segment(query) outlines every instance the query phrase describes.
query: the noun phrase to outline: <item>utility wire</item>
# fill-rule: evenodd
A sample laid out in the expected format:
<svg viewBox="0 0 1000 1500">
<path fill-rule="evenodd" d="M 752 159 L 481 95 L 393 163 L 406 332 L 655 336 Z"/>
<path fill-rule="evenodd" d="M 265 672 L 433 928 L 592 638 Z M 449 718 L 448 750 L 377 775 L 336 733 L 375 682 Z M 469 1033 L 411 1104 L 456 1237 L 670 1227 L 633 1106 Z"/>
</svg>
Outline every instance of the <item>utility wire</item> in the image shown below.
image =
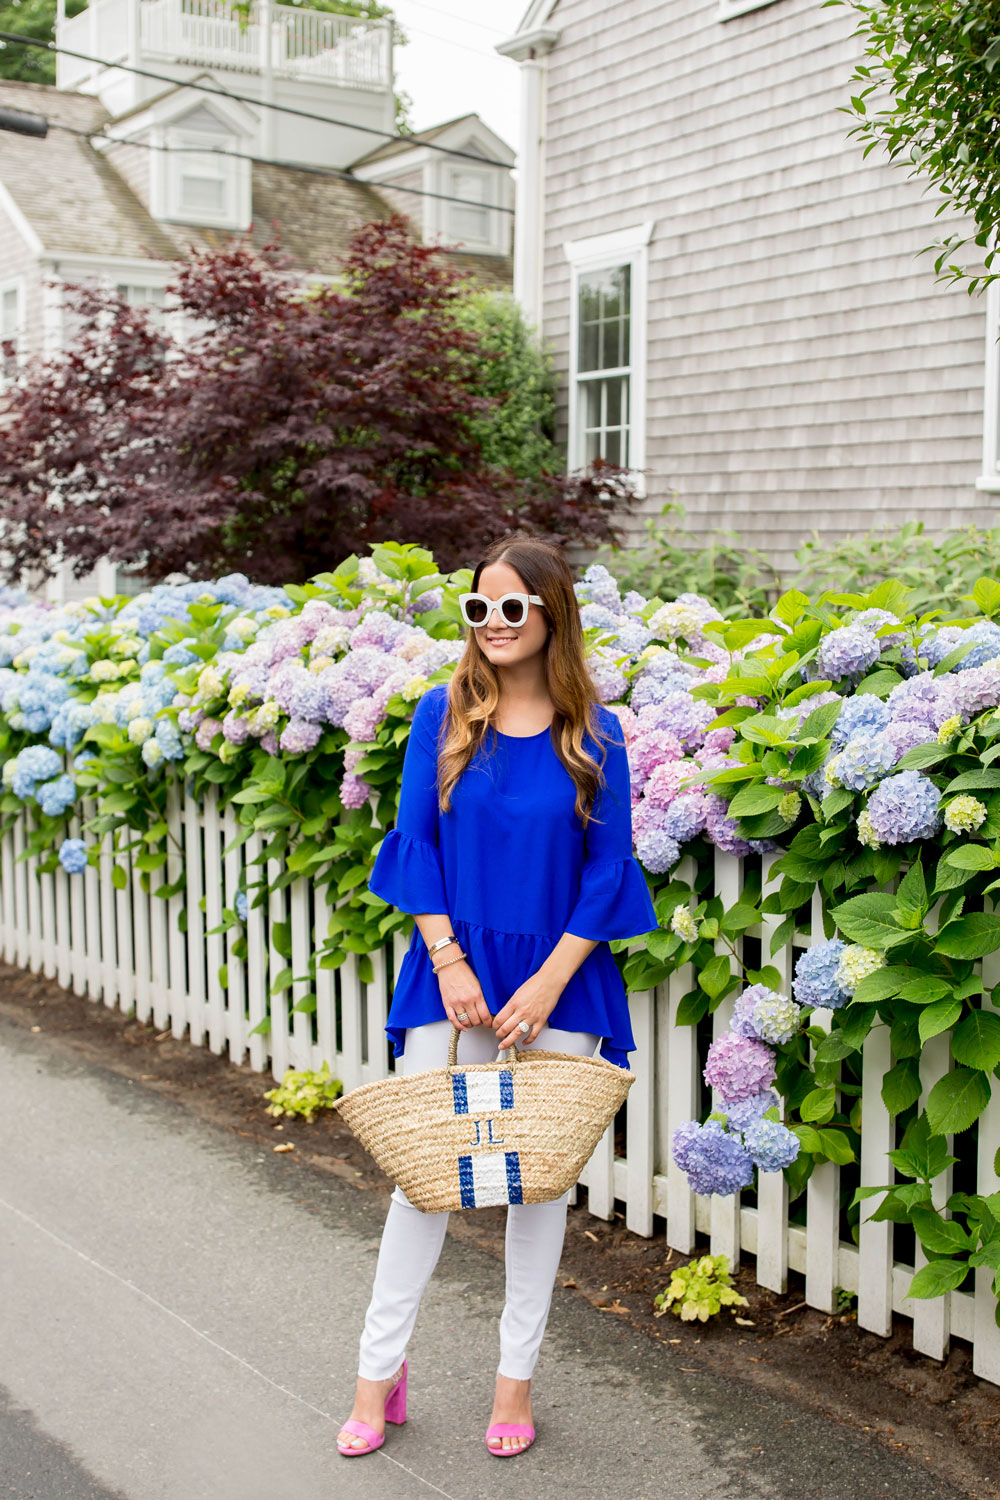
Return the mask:
<svg viewBox="0 0 1000 1500">
<path fill-rule="evenodd" d="M 513 208 L 415 188 L 396 186 L 386 183 L 370 183 L 346 170 L 301 164 L 232 151 L 217 146 L 175 147 L 137 140 L 123 140 L 98 132 L 89 132 L 38 116 L 31 117 L 51 128 L 91 142 L 100 141 L 112 145 L 118 144 L 176 155 L 203 155 L 214 154 L 259 165 L 351 182 L 356 186 L 373 189 L 377 194 L 381 191 L 402 192 L 472 207 L 483 208 L 510 215 L 516 212 Z M 0 129 L 2 129 L 2 112 L 0 112 Z M 43 134 L 32 130 L 31 134 Z M 30 133 L 22 130 L 17 133 Z"/>
<path fill-rule="evenodd" d="M 502 167 L 509 171 L 509 164 L 471 152 L 441 146 L 431 141 L 416 140 L 414 136 L 383 131 L 376 128 L 321 115 L 317 113 L 192 81 L 187 81 L 122 62 L 112 62 L 19 33 L 0 30 L 0 43 L 27 46 L 90 63 L 98 67 L 122 71 L 172 85 L 176 89 L 184 88 L 247 104 L 255 108 L 266 108 L 297 117 L 377 136 L 382 139 L 437 152 L 449 157 L 469 159 L 477 163 Z"/>
</svg>

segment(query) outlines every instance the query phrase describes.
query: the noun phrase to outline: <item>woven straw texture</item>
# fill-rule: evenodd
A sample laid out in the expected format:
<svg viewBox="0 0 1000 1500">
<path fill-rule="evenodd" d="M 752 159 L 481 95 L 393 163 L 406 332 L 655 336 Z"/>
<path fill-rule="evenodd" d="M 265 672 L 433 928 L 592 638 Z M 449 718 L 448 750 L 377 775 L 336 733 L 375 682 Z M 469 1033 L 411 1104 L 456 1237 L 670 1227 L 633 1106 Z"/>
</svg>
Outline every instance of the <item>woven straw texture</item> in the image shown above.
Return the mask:
<svg viewBox="0 0 1000 1500">
<path fill-rule="evenodd" d="M 412 1204 L 425 1212 L 553 1200 L 572 1187 L 627 1094 L 635 1075 L 602 1059 L 529 1048 L 491 1063 L 457 1064 L 458 1029 L 453 1027 L 448 1066 L 359 1086 L 336 1102 L 335 1107 L 387 1176 L 400 1186 Z"/>
</svg>

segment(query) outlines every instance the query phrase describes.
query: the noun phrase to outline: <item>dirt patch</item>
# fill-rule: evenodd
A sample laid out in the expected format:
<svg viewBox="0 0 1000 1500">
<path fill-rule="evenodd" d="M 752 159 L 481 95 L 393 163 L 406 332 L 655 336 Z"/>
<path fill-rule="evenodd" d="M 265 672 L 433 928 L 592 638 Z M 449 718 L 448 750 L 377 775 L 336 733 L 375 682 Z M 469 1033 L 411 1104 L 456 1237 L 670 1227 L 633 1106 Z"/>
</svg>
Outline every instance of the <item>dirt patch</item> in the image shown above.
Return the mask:
<svg viewBox="0 0 1000 1500">
<path fill-rule="evenodd" d="M 943 1365 L 913 1351 L 908 1323 L 898 1319 L 888 1340 L 859 1329 L 853 1316 L 829 1317 L 803 1305 L 802 1278 L 791 1275 L 789 1293 L 780 1296 L 757 1288 L 750 1268 L 741 1268 L 735 1283 L 750 1305 L 737 1311 L 751 1326 L 741 1326 L 725 1315 L 711 1325 L 683 1324 L 671 1315 L 657 1317 L 653 1300 L 682 1258 L 666 1250 L 659 1219 L 655 1238 L 646 1240 L 625 1229 L 621 1212 L 610 1223 L 590 1216 L 584 1189 L 570 1213 L 558 1282 L 608 1316 L 622 1319 L 664 1347 L 681 1369 L 713 1369 L 745 1380 L 878 1438 L 979 1500 L 1000 1498 L 1000 1390 L 973 1375 L 971 1349 L 957 1341 Z M 270 1148 L 293 1145 L 284 1155 L 289 1163 L 330 1172 L 361 1190 L 387 1195 L 392 1188 L 337 1115 L 328 1111 L 311 1123 L 296 1119 L 277 1121 L 267 1114 L 263 1095 L 274 1079 L 98 1003 L 75 996 L 46 979 L 0 963 L 0 1014 L 19 1025 L 57 1037 L 81 1056 L 179 1100 L 191 1113 Z M 506 1210 L 498 1208 L 451 1216 L 448 1233 L 503 1259 Z"/>
</svg>

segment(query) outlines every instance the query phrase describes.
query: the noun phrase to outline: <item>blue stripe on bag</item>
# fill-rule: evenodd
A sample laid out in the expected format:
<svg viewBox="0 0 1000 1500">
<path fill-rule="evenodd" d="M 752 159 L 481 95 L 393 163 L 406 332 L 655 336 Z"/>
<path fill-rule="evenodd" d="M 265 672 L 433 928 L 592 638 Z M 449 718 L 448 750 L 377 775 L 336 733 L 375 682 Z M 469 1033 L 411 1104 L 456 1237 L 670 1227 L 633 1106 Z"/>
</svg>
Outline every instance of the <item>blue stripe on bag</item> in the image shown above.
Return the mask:
<svg viewBox="0 0 1000 1500">
<path fill-rule="evenodd" d="M 454 1073 L 452 1077 L 454 1108 L 454 1114 L 468 1114 L 468 1107 L 466 1083 L 466 1077 L 464 1073 Z"/>
<path fill-rule="evenodd" d="M 472 1208 L 476 1207 L 471 1155 L 461 1155 L 458 1159 L 461 1202 L 462 1208 Z"/>
<path fill-rule="evenodd" d="M 508 1193 L 509 1203 L 523 1203 L 523 1195 L 520 1171 L 519 1155 L 517 1151 L 510 1151 L 506 1154 L 506 1162 Z"/>
<path fill-rule="evenodd" d="M 499 1073 L 500 1089 L 500 1109 L 514 1109 L 513 1078 L 509 1070 L 505 1069 Z"/>
</svg>

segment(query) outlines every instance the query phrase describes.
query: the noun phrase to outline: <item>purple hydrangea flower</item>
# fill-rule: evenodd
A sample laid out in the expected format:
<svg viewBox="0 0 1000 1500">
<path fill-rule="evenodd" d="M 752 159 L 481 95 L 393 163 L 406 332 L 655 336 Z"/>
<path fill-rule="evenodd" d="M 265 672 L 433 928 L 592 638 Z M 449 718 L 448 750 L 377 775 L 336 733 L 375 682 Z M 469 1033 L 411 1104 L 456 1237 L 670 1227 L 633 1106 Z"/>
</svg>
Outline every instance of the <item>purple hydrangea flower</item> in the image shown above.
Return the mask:
<svg viewBox="0 0 1000 1500">
<path fill-rule="evenodd" d="M 706 796 L 707 809 L 706 818 L 706 832 L 713 843 L 724 852 L 736 855 L 744 855 L 751 852 L 751 844 L 739 835 L 737 820 L 728 816 L 728 804 L 725 799 L 715 794 L 711 793 Z"/>
<path fill-rule="evenodd" d="M 938 831 L 941 821 L 939 806 L 942 794 L 935 784 L 922 772 L 906 769 L 888 778 L 878 786 L 869 799 L 867 810 L 875 836 L 881 843 L 894 845 L 932 836 Z"/>
<path fill-rule="evenodd" d="M 918 745 L 937 741 L 937 731 L 930 725 L 906 719 L 891 722 L 883 732 L 881 738 L 893 746 L 897 762 L 909 749 Z"/>
<path fill-rule="evenodd" d="M 673 1152 L 676 1163 L 687 1174 L 692 1191 L 704 1195 L 728 1195 L 750 1185 L 753 1179 L 753 1160 L 736 1137 L 727 1133 L 718 1121 L 709 1120 L 704 1125 L 692 1120 L 676 1128 L 673 1138 Z"/>
<path fill-rule="evenodd" d="M 339 797 L 344 807 L 349 810 L 354 810 L 364 806 L 371 796 L 372 788 L 363 778 L 358 777 L 352 773 L 348 773 L 343 777 L 339 791 Z"/>
<path fill-rule="evenodd" d="M 679 843 L 684 843 L 702 833 L 706 826 L 708 811 L 707 799 L 702 792 L 689 792 L 677 796 L 667 808 L 662 821 L 663 830 Z"/>
<path fill-rule="evenodd" d="M 673 867 L 680 857 L 680 847 L 676 839 L 670 836 L 661 826 L 654 825 L 646 828 L 635 838 L 635 851 L 637 859 L 650 873 L 657 874 L 664 873 Z"/>
<path fill-rule="evenodd" d="M 279 744 L 282 751 L 291 754 L 304 754 L 314 749 L 322 736 L 323 730 L 321 725 L 300 719 L 291 719 L 281 734 Z"/>
<path fill-rule="evenodd" d="M 201 720 L 197 727 L 195 734 L 196 746 L 204 752 L 210 751 L 212 741 L 215 735 L 223 732 L 223 726 L 221 721 L 213 717 L 206 717 Z"/>
<path fill-rule="evenodd" d="M 717 1090 L 724 1103 L 737 1103 L 770 1087 L 774 1083 L 776 1069 L 774 1052 L 761 1041 L 728 1033 L 719 1037 L 710 1047 L 703 1075 L 707 1084 Z"/>
<path fill-rule="evenodd" d="M 1000 703 L 1000 660 L 991 660 L 984 664 L 952 678 L 955 709 L 968 721 L 988 709 L 996 708 Z"/>
<path fill-rule="evenodd" d="M 759 1169 L 768 1172 L 779 1171 L 793 1163 L 799 1154 L 800 1142 L 797 1136 L 783 1124 L 760 1118 L 743 1133 L 743 1145 Z"/>
<path fill-rule="evenodd" d="M 836 977 L 841 955 L 846 945 L 842 939 L 834 937 L 804 951 L 796 962 L 793 981 L 793 992 L 799 1004 L 819 1008 L 838 1009 L 849 1001 L 852 995 L 839 984 Z"/>
</svg>

